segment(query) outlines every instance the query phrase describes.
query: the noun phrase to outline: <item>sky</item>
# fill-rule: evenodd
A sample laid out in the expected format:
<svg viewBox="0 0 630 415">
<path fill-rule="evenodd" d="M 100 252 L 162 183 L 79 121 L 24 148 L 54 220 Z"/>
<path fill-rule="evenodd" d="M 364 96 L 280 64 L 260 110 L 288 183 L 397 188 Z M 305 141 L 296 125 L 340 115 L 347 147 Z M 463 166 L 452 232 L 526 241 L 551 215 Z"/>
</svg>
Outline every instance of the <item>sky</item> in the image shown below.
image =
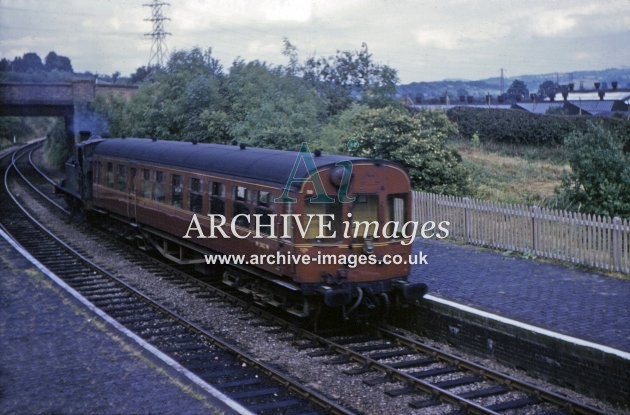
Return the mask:
<svg viewBox="0 0 630 415">
<path fill-rule="evenodd" d="M 173 34 L 165 39 L 169 51 L 212 48 L 212 54 L 228 69 L 237 57 L 247 61 L 258 60 L 277 65 L 289 63 L 282 53 L 284 37 L 297 47 L 300 61 L 315 56 L 331 56 L 338 50 L 358 50 L 366 42 L 374 62 L 396 68 L 401 83 L 450 79 L 479 79 L 498 76 L 501 67 L 509 77 L 525 74 L 551 73 L 630 66 L 630 0 L 321 0 L 165 0 L 170 6 L 163 6 L 166 31 Z M 128 76 L 150 59 L 151 39 L 143 34 L 151 32 L 150 8 L 142 5 L 153 0 L 0 0 L 0 56 L 11 59 L 30 51 L 38 53 L 42 60 L 50 50 L 71 59 L 75 71 L 111 74 L 116 71 Z"/>
</svg>

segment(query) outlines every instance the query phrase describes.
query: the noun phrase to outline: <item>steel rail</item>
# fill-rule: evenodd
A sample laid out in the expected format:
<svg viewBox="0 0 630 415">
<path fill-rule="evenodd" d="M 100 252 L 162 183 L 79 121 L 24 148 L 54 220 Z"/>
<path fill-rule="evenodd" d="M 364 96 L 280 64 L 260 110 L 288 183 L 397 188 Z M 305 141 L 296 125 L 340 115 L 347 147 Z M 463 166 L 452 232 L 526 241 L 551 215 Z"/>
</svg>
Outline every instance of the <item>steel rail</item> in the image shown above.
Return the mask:
<svg viewBox="0 0 630 415">
<path fill-rule="evenodd" d="M 290 391 L 316 405 L 328 413 L 333 414 L 345 415 L 354 414 L 354 412 L 340 405 L 317 391 L 307 388 L 295 380 L 283 374 L 269 365 L 259 361 L 245 351 L 231 345 L 216 335 L 202 328 L 175 312 L 167 306 L 158 303 L 114 275 L 100 267 L 50 231 L 25 208 L 11 191 L 9 183 L 9 173 L 11 169 L 15 170 L 20 176 L 24 180 L 43 197 L 50 200 L 44 193 L 35 188 L 33 184 L 26 179 L 17 166 L 18 153 L 22 158 L 26 152 L 23 147 L 12 154 L 12 159 L 4 174 L 4 185 L 7 194 L 25 217 L 36 226 L 64 250 L 71 254 L 85 265 L 93 269 L 103 276 L 119 285 L 132 294 L 157 310 L 167 314 L 173 319 L 193 332 L 206 338 L 218 347 L 233 355 L 241 361 L 253 367 Z"/>
<path fill-rule="evenodd" d="M 405 335 L 400 333 L 400 329 L 387 325 L 372 325 L 373 329 L 382 334 L 375 339 L 381 339 L 386 336 L 392 339 L 400 345 L 408 348 L 418 354 L 428 354 L 442 362 L 452 365 L 461 370 L 471 372 L 491 381 L 496 382 L 512 390 L 520 391 L 542 402 L 546 402 L 576 414 L 604 414 L 600 409 L 585 405 L 562 395 L 547 391 L 529 383 L 501 373 L 441 350 L 416 341 Z M 477 403 L 456 395 L 443 388 L 437 387 L 429 382 L 416 378 L 342 345 L 336 343 L 311 331 L 305 330 L 282 318 L 259 309 L 254 309 L 256 316 L 261 317 L 284 329 L 288 332 L 293 332 L 298 338 L 305 339 L 315 342 L 323 348 L 347 357 L 351 361 L 361 364 L 367 369 L 375 370 L 388 375 L 394 380 L 403 382 L 446 403 L 457 405 L 469 413 L 497 413 Z M 239 304 L 245 309 L 253 309 L 252 305 L 236 295 L 232 294 L 205 282 L 200 281 L 178 269 L 170 267 L 184 278 L 194 281 L 204 287 L 204 292 L 210 292 L 233 303 Z"/>
</svg>

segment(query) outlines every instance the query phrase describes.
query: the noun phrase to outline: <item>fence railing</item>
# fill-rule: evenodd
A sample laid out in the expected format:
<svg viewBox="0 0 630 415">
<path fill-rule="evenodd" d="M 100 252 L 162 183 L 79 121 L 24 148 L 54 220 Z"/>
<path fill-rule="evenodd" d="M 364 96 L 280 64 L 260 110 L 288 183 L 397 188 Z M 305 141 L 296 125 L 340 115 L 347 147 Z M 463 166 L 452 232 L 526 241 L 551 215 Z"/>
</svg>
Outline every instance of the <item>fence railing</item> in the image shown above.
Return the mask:
<svg viewBox="0 0 630 415">
<path fill-rule="evenodd" d="M 439 195 L 414 191 L 412 219 L 422 222 L 431 221 L 450 221 L 449 238 L 460 240 L 473 244 L 508 250 L 580 264 L 617 272 L 630 273 L 630 221 L 625 219 L 556 210 L 522 205 L 513 205 L 466 198 Z"/>
</svg>

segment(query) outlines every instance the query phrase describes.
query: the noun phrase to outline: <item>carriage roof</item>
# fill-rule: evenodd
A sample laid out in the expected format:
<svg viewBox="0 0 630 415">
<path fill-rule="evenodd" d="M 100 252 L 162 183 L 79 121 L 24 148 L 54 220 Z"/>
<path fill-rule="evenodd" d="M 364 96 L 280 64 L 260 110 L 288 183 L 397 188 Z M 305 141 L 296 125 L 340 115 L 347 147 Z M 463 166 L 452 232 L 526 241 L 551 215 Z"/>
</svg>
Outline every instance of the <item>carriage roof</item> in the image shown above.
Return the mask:
<svg viewBox="0 0 630 415">
<path fill-rule="evenodd" d="M 188 169 L 282 185 L 286 183 L 297 160 L 299 169 L 293 178 L 308 178 L 313 172 L 308 170 L 304 160 L 298 160 L 301 153 L 296 151 L 287 151 L 248 147 L 242 148 L 238 145 L 202 144 L 194 144 L 190 142 L 158 140 L 131 138 L 113 138 L 104 140 L 97 145 L 94 151 L 94 155 L 99 155 L 162 165 L 171 167 Z M 312 158 L 317 170 L 333 167 L 340 162 L 366 162 L 378 164 L 390 164 L 384 161 L 338 155 L 321 154 Z"/>
</svg>

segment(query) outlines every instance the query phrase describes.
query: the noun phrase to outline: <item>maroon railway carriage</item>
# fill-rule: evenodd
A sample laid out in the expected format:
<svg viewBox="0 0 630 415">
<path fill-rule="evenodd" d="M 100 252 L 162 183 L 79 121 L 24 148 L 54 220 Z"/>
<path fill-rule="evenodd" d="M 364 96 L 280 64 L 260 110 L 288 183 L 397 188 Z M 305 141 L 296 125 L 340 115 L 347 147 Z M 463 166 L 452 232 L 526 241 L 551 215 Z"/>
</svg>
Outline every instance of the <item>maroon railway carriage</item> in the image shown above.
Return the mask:
<svg viewBox="0 0 630 415">
<path fill-rule="evenodd" d="M 273 304 L 301 316 L 309 315 L 321 302 L 332 307 L 342 307 L 346 314 L 355 309 L 389 304 L 392 299 L 409 302 L 421 298 L 426 291 L 426 284 L 408 284 L 409 265 L 405 263 L 411 251 L 411 244 L 398 231 L 374 238 L 371 231 L 354 233 L 354 222 L 390 223 L 390 230 L 410 220 L 410 185 L 408 177 L 402 167 L 389 162 L 344 156 L 313 154 L 246 147 L 144 139 L 121 138 L 117 139 L 94 139 L 78 144 L 73 161 L 67 165 L 67 179 L 60 187 L 63 192 L 81 200 L 86 211 L 105 215 L 132 226 L 138 237 L 168 258 L 180 264 L 195 264 L 199 270 L 210 269 L 205 256 L 224 254 L 242 254 L 248 261 L 252 254 L 265 256 L 255 264 L 226 264 L 223 281 L 253 295 L 257 301 Z M 351 257 L 356 258 L 371 255 L 371 263 L 362 264 L 343 262 Z M 382 258 L 398 255 L 405 260 L 399 264 L 384 264 Z M 294 258 L 309 256 L 311 261 L 287 260 L 292 254 Z M 311 203 L 323 199 L 328 199 L 328 203 Z M 308 215 L 313 219 L 306 228 Z M 215 236 L 209 236 L 213 224 Z"/>
</svg>

